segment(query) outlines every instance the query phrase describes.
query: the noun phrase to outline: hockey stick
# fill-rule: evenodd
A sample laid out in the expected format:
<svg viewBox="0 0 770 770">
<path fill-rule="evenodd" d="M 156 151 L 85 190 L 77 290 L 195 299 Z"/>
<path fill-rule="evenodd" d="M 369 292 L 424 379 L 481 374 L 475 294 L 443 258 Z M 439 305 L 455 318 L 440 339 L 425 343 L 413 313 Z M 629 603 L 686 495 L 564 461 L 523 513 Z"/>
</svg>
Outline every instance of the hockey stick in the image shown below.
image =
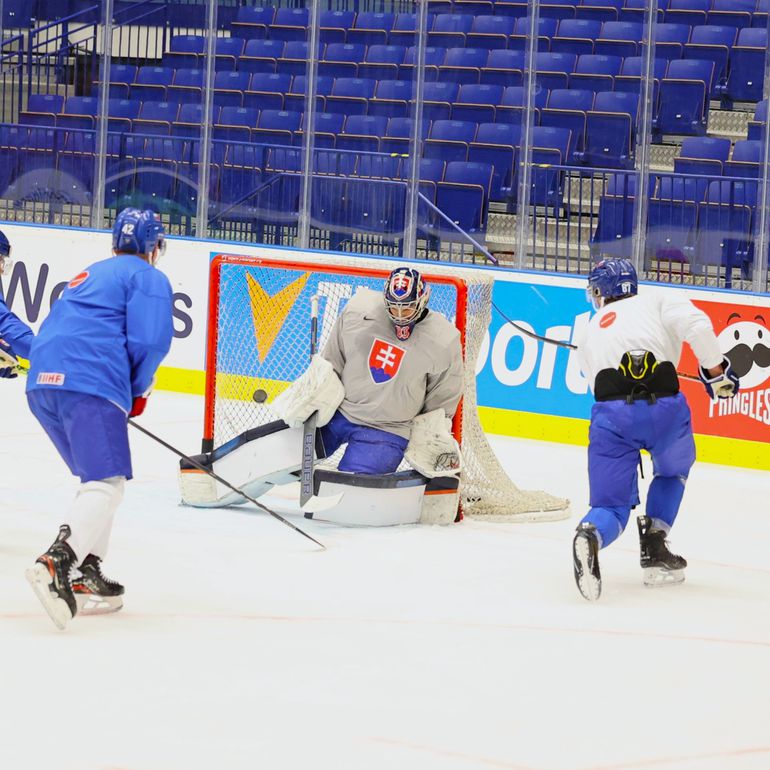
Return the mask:
<svg viewBox="0 0 770 770">
<path fill-rule="evenodd" d="M 531 338 L 571 350 L 578 350 L 577 346 L 571 343 L 536 334 L 510 319 L 493 301 L 492 306 L 505 321 L 523 334 Z M 687 374 L 677 371 L 677 376 L 681 379 L 697 382 L 701 382 L 701 379 L 697 376 Z"/>
<path fill-rule="evenodd" d="M 300 495 L 300 507 L 303 509 L 313 495 L 313 477 L 315 453 L 316 423 L 318 415 L 317 411 L 311 414 L 303 424 L 302 449 L 300 480 L 301 484 Z M 319 303 L 318 296 L 314 295 L 311 300 L 311 323 L 310 348 L 311 362 L 316 354 L 317 338 L 318 305 Z"/>
<path fill-rule="evenodd" d="M 206 473 L 219 483 L 240 495 L 266 513 L 310 540 L 321 548 L 325 550 L 325 546 L 313 537 L 278 514 L 221 477 L 212 470 L 179 450 L 136 422 L 132 418 L 128 418 L 128 423 L 196 468 Z"/>
</svg>

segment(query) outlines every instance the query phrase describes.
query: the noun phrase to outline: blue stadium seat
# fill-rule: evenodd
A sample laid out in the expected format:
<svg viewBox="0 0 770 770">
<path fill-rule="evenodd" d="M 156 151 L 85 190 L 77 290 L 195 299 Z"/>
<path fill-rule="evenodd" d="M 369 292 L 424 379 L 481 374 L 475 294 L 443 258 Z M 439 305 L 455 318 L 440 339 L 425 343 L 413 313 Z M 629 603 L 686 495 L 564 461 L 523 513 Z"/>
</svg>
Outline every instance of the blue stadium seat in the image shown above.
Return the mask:
<svg viewBox="0 0 770 770">
<path fill-rule="evenodd" d="M 28 98 L 27 108 L 20 113 L 18 122 L 27 125 L 47 126 L 52 127 L 56 125 L 58 115 L 63 111 L 65 99 L 64 96 L 51 94 L 31 94 Z"/>
<path fill-rule="evenodd" d="M 358 156 L 355 175 L 368 178 L 383 178 L 394 179 L 398 178 L 401 172 L 402 158 L 381 154 L 383 153 L 371 154 L 367 153 Z"/>
<path fill-rule="evenodd" d="M 293 76 L 291 87 L 286 93 L 284 97 L 284 108 L 290 111 L 302 112 L 305 110 L 306 90 L 306 75 L 302 74 Z M 327 76 L 319 76 L 316 80 L 316 103 L 317 109 L 323 111 L 325 107 L 325 98 L 330 94 L 334 84 L 334 79 Z"/>
<path fill-rule="evenodd" d="M 626 57 L 623 62 L 620 74 L 615 76 L 615 90 L 639 94 L 641 86 L 641 76 L 644 65 L 644 57 L 640 56 Z M 655 109 L 658 99 L 660 86 L 660 82 L 665 76 L 668 66 L 668 60 L 661 58 L 654 58 L 653 65 L 654 84 L 653 91 L 653 104 Z"/>
<path fill-rule="evenodd" d="M 708 99 L 713 78 L 714 66 L 712 61 L 704 60 L 684 59 L 670 61 L 666 78 L 661 81 L 659 112 L 653 123 L 654 129 L 663 134 L 688 135 L 701 136 L 706 134 Z"/>
<path fill-rule="evenodd" d="M 486 66 L 488 55 L 492 52 L 482 48 L 464 48 L 457 47 L 447 49 L 446 56 L 442 65 L 438 69 L 438 80 L 452 81 L 460 84 L 469 83 L 480 83 L 480 69 Z"/>
<path fill-rule="evenodd" d="M 239 204 L 245 204 L 256 191 L 262 182 L 262 168 L 265 162 L 264 148 L 258 146 L 239 143 L 228 145 L 222 166 L 219 193 L 219 202 L 226 205 Z M 235 212 L 229 211 L 229 216 L 233 216 Z"/>
<path fill-rule="evenodd" d="M 480 72 L 480 82 L 486 84 L 494 84 L 507 86 L 522 86 L 522 71 L 525 65 L 525 56 L 522 50 L 491 49 L 486 61 Z"/>
<path fill-rule="evenodd" d="M 315 148 L 334 148 L 337 135 L 341 133 L 344 125 L 345 118 L 345 114 L 341 113 L 316 113 L 314 121 Z M 302 144 L 302 137 L 305 127 L 305 121 L 303 116 L 302 126 L 295 134 L 294 143 L 298 145 Z"/>
<path fill-rule="evenodd" d="M 754 12 L 757 7 L 757 0 L 712 0 L 711 8 L 708 12 L 707 20 L 709 25 L 719 25 L 730 26 L 736 28 L 748 27 L 752 26 Z"/>
<path fill-rule="evenodd" d="M 496 111 L 496 122 L 520 124 L 524 113 L 526 90 L 524 86 L 508 86 L 505 90 Z M 540 112 L 546 105 L 549 92 L 544 89 L 539 89 L 533 94 L 534 114 L 534 124 L 538 124 Z"/>
<path fill-rule="evenodd" d="M 555 53 L 545 52 L 536 54 L 535 58 L 537 83 L 539 87 L 550 90 L 556 88 L 567 88 L 570 76 L 575 70 L 578 56 L 568 53 Z"/>
<path fill-rule="evenodd" d="M 569 77 L 569 89 L 584 89 L 596 91 L 608 91 L 614 89 L 614 78 L 620 73 L 623 61 L 621 57 L 615 56 L 597 55 L 581 55 L 578 59 L 574 71 Z"/>
<path fill-rule="evenodd" d="M 665 15 L 665 22 L 686 24 L 692 27 L 706 24 L 708 14 L 711 4 L 711 0 L 670 0 Z"/>
<path fill-rule="evenodd" d="M 460 87 L 456 82 L 446 81 L 437 81 L 424 83 L 423 100 L 423 118 L 427 120 L 447 120 L 451 118 L 452 103 L 457 99 Z"/>
<path fill-rule="evenodd" d="M 436 200 L 436 192 L 438 183 L 443 180 L 446 166 L 445 162 L 438 158 L 422 158 L 419 162 L 419 166 L 420 192 L 424 195 L 435 205 Z M 404 160 L 401 165 L 400 175 L 401 179 L 409 180 L 411 172 L 411 165 L 408 160 Z"/>
<path fill-rule="evenodd" d="M 281 73 L 254 73 L 251 77 L 249 88 L 244 93 L 242 102 L 244 107 L 260 110 L 267 109 L 282 110 L 284 106 L 284 94 L 290 90 L 292 82 L 292 76 Z"/>
<path fill-rule="evenodd" d="M 762 139 L 764 128 L 768 118 L 768 101 L 764 99 L 758 102 L 754 112 L 753 119 L 748 122 L 748 139 Z"/>
<path fill-rule="evenodd" d="M 374 98 L 369 100 L 368 109 L 368 115 L 382 115 L 386 117 L 407 117 L 410 112 L 410 105 L 409 101 L 412 97 L 413 89 L 412 81 L 386 79 L 378 81 Z"/>
<path fill-rule="evenodd" d="M 582 89 L 555 89 L 550 92 L 547 107 L 540 112 L 540 125 L 569 129 L 571 133 L 571 150 L 569 156 L 561 162 L 576 166 L 582 162 L 587 112 L 593 108 L 595 95 L 593 91 Z"/>
<path fill-rule="evenodd" d="M 408 155 L 411 148 L 411 133 L 413 129 L 413 119 L 409 117 L 391 117 L 388 122 L 387 131 L 380 144 L 381 152 Z M 424 140 L 428 136 L 431 126 L 430 121 L 422 120 L 421 135 Z"/>
<path fill-rule="evenodd" d="M 276 72 L 277 60 L 283 57 L 285 43 L 281 40 L 256 39 L 246 41 L 243 54 L 238 65 L 238 70 L 254 73 L 262 72 L 271 73 Z"/>
<path fill-rule="evenodd" d="M 388 34 L 388 43 L 392 45 L 400 45 L 411 46 L 415 45 L 416 15 L 413 13 L 398 13 Z"/>
<path fill-rule="evenodd" d="M 637 94 L 618 92 L 597 92 L 593 109 L 587 113 L 585 141 L 585 149 L 583 155 L 583 161 L 586 165 L 615 168 L 630 168 L 633 162 L 633 151 L 634 130 L 638 108 L 638 98 Z"/>
<path fill-rule="evenodd" d="M 648 203 L 648 212 L 647 235 L 645 245 L 645 269 L 650 270 L 652 260 L 665 260 L 671 262 L 690 262 L 692 257 L 697 217 L 697 203 L 693 200 L 686 200 L 685 192 L 682 185 L 661 185 Z M 680 178 L 664 177 L 661 182 L 685 182 Z"/>
<path fill-rule="evenodd" d="M 600 199 L 596 228 L 590 240 L 590 252 L 594 260 L 609 257 L 630 258 L 632 253 L 636 177 L 634 173 L 614 174 L 609 178 L 605 193 Z"/>
<path fill-rule="evenodd" d="M 669 60 L 682 58 L 684 51 L 684 47 L 689 41 L 691 33 L 691 28 L 689 25 L 680 23 L 664 23 L 656 25 L 655 33 L 656 37 L 655 57 Z"/>
<path fill-rule="evenodd" d="M 294 75 L 306 75 L 307 61 L 308 56 L 307 51 L 308 45 L 306 41 L 302 40 L 292 40 L 286 42 L 284 47 L 283 56 L 276 61 L 276 72 Z"/>
<path fill-rule="evenodd" d="M 488 164 L 451 161 L 447 163 L 443 181 L 438 182 L 437 188 L 436 205 L 444 214 L 462 230 L 472 236 L 484 238 L 486 230 L 488 202 L 492 179 L 492 166 Z M 459 238 L 456 230 L 440 220 L 437 223 L 438 237 L 453 240 Z"/>
<path fill-rule="evenodd" d="M 204 69 L 191 69 L 183 68 L 175 71 L 174 80 L 172 84 L 166 88 L 167 97 L 167 101 L 181 103 L 201 103 L 203 98 L 203 89 L 205 74 Z"/>
<path fill-rule="evenodd" d="M 98 110 L 98 99 L 95 97 L 71 96 L 66 99 L 62 113 L 57 116 L 56 125 L 61 128 L 82 129 L 90 129 L 95 127 L 95 117 Z"/>
<path fill-rule="evenodd" d="M 564 171 L 556 167 L 566 164 L 572 153 L 570 130 L 566 128 L 546 126 L 535 126 L 532 130 L 532 161 L 533 165 L 531 177 L 530 205 L 552 207 L 556 216 L 562 203 Z"/>
<path fill-rule="evenodd" d="M 475 140 L 469 144 L 468 155 L 468 161 L 488 164 L 493 167 L 493 172 L 490 190 L 490 200 L 497 201 L 504 201 L 511 195 L 516 159 L 516 148 L 520 145 L 521 126 L 501 123 L 481 123 L 479 127 Z"/>
<path fill-rule="evenodd" d="M 501 103 L 504 89 L 502 85 L 480 84 L 465 84 L 460 86 L 459 93 L 452 107 L 451 117 L 453 120 L 470 121 L 478 123 L 491 122 L 495 120 L 496 107 Z"/>
<path fill-rule="evenodd" d="M 750 279 L 752 256 L 752 195 L 747 196 L 746 192 L 747 184 L 738 182 L 714 181 L 709 185 L 705 201 L 698 204 L 698 226 L 691 266 L 691 271 L 696 274 L 701 273 L 706 266 L 715 265 L 725 268 L 725 286 L 730 287 L 732 280 L 732 270 L 739 267 L 743 279 Z"/>
<path fill-rule="evenodd" d="M 575 13 L 576 19 L 583 20 L 597 21 L 601 23 L 609 21 L 617 21 L 623 4 L 622 0 L 586 0 L 575 7 Z"/>
<path fill-rule="evenodd" d="M 575 18 L 576 4 L 571 4 L 575 0 L 545 0 L 541 5 L 540 14 L 541 18 L 546 19 L 560 20 L 566 18 Z"/>
<path fill-rule="evenodd" d="M 330 96 L 326 96 L 326 111 L 343 113 L 347 115 L 354 114 L 367 114 L 368 100 L 373 98 L 377 81 L 369 79 L 340 77 L 335 79 Z"/>
<path fill-rule="evenodd" d="M 108 131 L 131 131 L 133 121 L 138 117 L 141 104 L 140 102 L 126 99 L 108 99 Z"/>
<path fill-rule="evenodd" d="M 730 160 L 725 163 L 724 174 L 730 177 L 743 177 L 751 179 L 758 179 L 761 167 L 762 157 L 762 141 L 758 140 L 740 140 L 735 143 Z"/>
<path fill-rule="evenodd" d="M 318 64 L 318 74 L 338 78 L 358 77 L 358 63 L 363 61 L 367 48 L 362 44 L 329 43 L 326 47 L 323 58 Z"/>
<path fill-rule="evenodd" d="M 674 172 L 692 175 L 700 175 L 721 176 L 731 148 L 731 141 L 725 138 L 703 137 L 688 137 L 683 140 L 679 156 L 674 159 Z M 702 181 L 703 191 L 705 193 L 705 185 Z M 696 200 L 700 199 L 701 195 L 697 195 Z"/>
<path fill-rule="evenodd" d="M 130 84 L 134 82 L 136 74 L 138 68 L 134 65 L 112 64 L 110 68 L 109 76 L 109 97 L 118 99 L 129 98 L 129 92 Z"/>
<path fill-rule="evenodd" d="M 223 106 L 220 112 L 218 121 L 213 127 L 213 138 L 229 142 L 244 142 L 248 143 L 251 139 L 251 130 L 256 127 L 260 110 L 248 108 L 229 106 Z"/>
<path fill-rule="evenodd" d="M 94 164 L 96 141 L 94 130 L 72 130 L 67 132 L 64 144 L 58 156 L 58 169 L 62 176 L 62 186 L 66 186 L 76 198 L 80 193 L 86 200 L 91 195 L 93 188 Z M 0 195 L 4 189 L 3 184 L 3 177 L 0 177 Z M 72 98 L 87 98 L 85 97 L 68 97 Z"/>
<path fill-rule="evenodd" d="M 371 152 L 379 152 L 380 137 L 384 136 L 387 126 L 388 118 L 383 116 L 357 115 L 351 115 L 346 119 L 343 131 L 337 137 L 335 148 L 339 150 L 347 150 Z"/>
<path fill-rule="evenodd" d="M 243 92 L 249 88 L 252 73 L 239 71 L 220 71 L 215 73 L 214 84 L 214 103 L 220 106 L 242 106 L 243 100 Z"/>
<path fill-rule="evenodd" d="M 643 24 L 632 22 L 608 21 L 602 25 L 602 29 L 594 47 L 595 53 L 599 55 L 614 56 L 636 56 L 639 52 L 639 42 L 643 37 Z"/>
<path fill-rule="evenodd" d="M 386 45 L 388 41 L 388 36 L 395 20 L 394 14 L 390 12 L 377 12 L 361 11 L 356 16 L 353 26 L 348 30 L 346 41 L 352 43 L 360 43 L 368 46 L 378 44 Z"/>
<path fill-rule="evenodd" d="M 437 120 L 432 123 L 429 136 L 423 147 L 423 157 L 430 158 L 439 158 L 447 162 L 452 161 L 467 161 L 468 144 L 473 141 L 478 127 L 476 123 L 464 121 L 444 120 Z"/>
<path fill-rule="evenodd" d="M 398 80 L 400 66 L 404 63 L 407 49 L 403 46 L 392 46 L 375 44 L 368 47 L 365 57 L 358 65 L 358 76 L 368 78 L 384 80 Z"/>
<path fill-rule="evenodd" d="M 197 68 L 199 65 L 199 59 L 203 54 L 206 48 L 206 38 L 200 35 L 177 35 L 170 38 L 169 51 L 163 54 L 162 61 L 163 66 L 168 66 L 175 69 L 184 68 Z"/>
<path fill-rule="evenodd" d="M 252 141 L 257 143 L 291 145 L 293 141 L 295 132 L 300 131 L 302 112 L 296 112 L 266 109 L 260 112 L 256 127 L 252 131 Z"/>
<path fill-rule="evenodd" d="M 548 17 L 543 15 L 541 5 L 541 14 L 538 20 L 538 50 L 546 53 L 549 49 L 549 44 L 550 40 L 556 33 L 559 21 L 559 17 Z M 525 51 L 529 25 L 527 18 L 519 18 L 515 20 L 514 33 L 510 36 L 508 46 L 509 50 L 516 50 Z"/>
<path fill-rule="evenodd" d="M 438 77 L 439 66 L 443 64 L 446 56 L 446 49 L 433 46 L 428 46 L 425 50 L 425 81 L 435 81 Z M 414 46 L 407 47 L 404 63 L 399 68 L 399 76 L 401 79 L 414 80 L 414 74 L 416 50 Z"/>
<path fill-rule="evenodd" d="M 268 28 L 268 37 L 271 39 L 287 41 L 305 41 L 307 36 L 308 15 L 308 9 L 304 8 L 295 8 L 279 7 L 276 10 L 273 22 Z"/>
<path fill-rule="evenodd" d="M 594 43 L 601 30 L 601 22 L 585 19 L 562 19 L 559 24 L 558 33 L 551 39 L 550 46 L 551 52 L 571 53 L 577 55 L 594 54 Z"/>
<path fill-rule="evenodd" d="M 509 35 L 513 34 L 515 21 L 512 17 L 489 15 L 479 15 L 474 18 L 472 28 L 466 37 L 466 45 L 470 47 L 490 49 L 507 49 Z"/>
<path fill-rule="evenodd" d="M 163 67 L 141 66 L 137 71 L 134 82 L 129 88 L 129 98 L 144 101 L 166 101 L 167 89 L 172 83 L 175 73 L 171 67 Z"/>
<path fill-rule="evenodd" d="M 730 60 L 730 69 L 725 90 L 725 95 L 729 101 L 758 101 L 763 97 L 764 65 L 768 42 L 767 28 L 744 28 L 739 31 L 737 42 L 732 50 Z"/>
<path fill-rule="evenodd" d="M 466 37 L 473 25 L 473 16 L 469 14 L 438 13 L 428 34 L 427 45 L 449 48 L 466 46 Z"/>
<path fill-rule="evenodd" d="M 166 135 L 170 134 L 171 124 L 176 121 L 180 106 L 178 103 L 146 101 L 141 104 L 138 117 L 132 123 L 132 129 L 133 133 Z"/>
<path fill-rule="evenodd" d="M 685 47 L 684 56 L 687 58 L 712 61 L 714 65 L 714 71 L 709 98 L 718 98 L 725 89 L 727 75 L 728 59 L 732 48 L 736 41 L 737 31 L 735 27 L 725 26 L 706 25 L 693 28 L 690 41 Z"/>
<path fill-rule="evenodd" d="M 320 14 L 320 33 L 319 35 L 321 44 L 338 43 L 345 43 L 348 31 L 353 25 L 355 17 L 355 12 L 348 10 L 323 10 Z"/>
<path fill-rule="evenodd" d="M 232 71 L 236 69 L 239 60 L 244 50 L 244 40 L 240 38 L 234 37 L 226 38 L 218 37 L 215 42 L 215 69 L 218 71 Z"/>
<path fill-rule="evenodd" d="M 179 112 L 175 121 L 171 126 L 171 136 L 196 138 L 200 137 L 204 114 L 202 103 L 195 103 L 189 102 L 180 104 Z M 212 125 L 219 123 L 219 115 L 222 109 L 215 106 L 211 121 Z"/>
<path fill-rule="evenodd" d="M 235 20 L 231 24 L 233 35 L 249 41 L 255 39 L 261 39 L 266 38 L 268 26 L 272 24 L 274 16 L 275 10 L 272 6 L 259 7 L 255 6 L 242 5 L 238 9 Z"/>
</svg>

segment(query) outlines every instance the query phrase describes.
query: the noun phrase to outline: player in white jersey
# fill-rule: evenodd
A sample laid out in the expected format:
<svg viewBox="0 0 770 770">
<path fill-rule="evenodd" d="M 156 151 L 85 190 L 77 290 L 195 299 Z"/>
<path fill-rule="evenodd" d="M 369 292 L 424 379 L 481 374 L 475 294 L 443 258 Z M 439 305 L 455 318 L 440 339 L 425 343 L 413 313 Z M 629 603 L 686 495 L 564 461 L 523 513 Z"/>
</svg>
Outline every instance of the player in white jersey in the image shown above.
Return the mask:
<svg viewBox="0 0 770 770">
<path fill-rule="evenodd" d="M 684 395 L 680 393 L 676 368 L 684 341 L 688 342 L 700 364 L 699 374 L 711 398 L 730 398 L 738 391 L 739 381 L 722 355 L 709 318 L 685 298 L 671 291 L 637 294 L 638 282 L 634 266 L 626 259 L 607 259 L 597 264 L 589 274 L 587 292 L 597 311 L 576 343 L 580 364 L 597 401 L 592 408 L 589 432 L 588 462 L 591 509 L 578 526 L 573 545 L 574 578 L 583 597 L 596 601 L 602 591 L 598 551 L 613 542 L 625 529 L 631 508 L 639 504 L 637 473 L 641 449 L 647 449 L 652 457 L 654 476 L 648 492 L 645 515 L 638 517 L 641 560 L 645 585 L 683 582 L 686 559 L 669 552 L 665 539 L 678 513 L 688 475 L 695 457 L 690 411 Z"/>
</svg>

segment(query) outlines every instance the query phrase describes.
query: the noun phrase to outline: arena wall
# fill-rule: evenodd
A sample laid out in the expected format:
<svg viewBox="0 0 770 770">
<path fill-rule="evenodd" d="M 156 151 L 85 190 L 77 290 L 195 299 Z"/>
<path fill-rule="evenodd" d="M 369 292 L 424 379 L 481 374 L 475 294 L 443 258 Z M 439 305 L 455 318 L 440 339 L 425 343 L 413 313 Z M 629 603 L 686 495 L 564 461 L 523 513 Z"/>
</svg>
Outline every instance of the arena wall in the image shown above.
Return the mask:
<svg viewBox="0 0 770 770">
<path fill-rule="evenodd" d="M 586 444 L 588 420 L 592 400 L 573 351 L 539 342 L 514 329 L 494 307 L 490 327 L 477 364 L 479 405 L 482 423 L 487 432 L 568 443 Z M 734 400 L 711 404 L 699 382 L 681 382 L 691 407 L 700 460 L 770 470 L 770 296 L 662 285 L 660 290 L 683 292 L 711 317 L 724 352 L 731 352 L 745 363 L 741 392 Z M 311 261 L 319 258 L 317 253 L 225 242 L 170 238 L 168 251 L 160 266 L 170 278 L 174 292 L 174 343 L 158 378 L 158 388 L 190 393 L 203 393 L 209 260 L 219 253 L 267 256 L 281 255 Z M 87 265 L 111 254 L 110 234 L 104 232 L 21 224 L 1 225 L 13 245 L 14 266 L 1 280 L 3 295 L 14 312 L 36 329 L 69 279 Z M 494 304 L 507 317 L 538 334 L 570 342 L 591 317 L 583 279 L 545 273 L 495 270 Z M 678 370 L 694 375 L 697 371 L 696 361 L 686 348 Z"/>
</svg>

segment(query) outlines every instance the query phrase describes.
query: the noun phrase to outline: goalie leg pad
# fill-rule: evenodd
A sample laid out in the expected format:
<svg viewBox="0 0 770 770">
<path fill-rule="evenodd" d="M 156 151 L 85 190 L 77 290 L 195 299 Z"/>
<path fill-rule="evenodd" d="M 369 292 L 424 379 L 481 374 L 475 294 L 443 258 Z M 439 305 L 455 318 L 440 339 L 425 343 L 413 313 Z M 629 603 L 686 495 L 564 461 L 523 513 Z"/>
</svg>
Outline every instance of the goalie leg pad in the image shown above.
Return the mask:
<svg viewBox="0 0 770 770">
<path fill-rule="evenodd" d="M 274 486 L 296 481 L 295 473 L 300 467 L 302 428 L 289 429 L 281 420 L 246 432 L 208 455 L 199 455 L 193 458 L 253 498 L 258 498 Z M 183 504 L 199 507 L 223 507 L 247 502 L 243 496 L 220 484 L 209 475 L 183 460 L 180 464 L 179 481 Z"/>
<path fill-rule="evenodd" d="M 430 479 L 426 487 L 422 502 L 420 517 L 420 524 L 442 525 L 454 523 L 457 517 L 460 499 L 459 494 L 459 480 L 455 475 L 446 477 L 437 477 Z"/>
</svg>

